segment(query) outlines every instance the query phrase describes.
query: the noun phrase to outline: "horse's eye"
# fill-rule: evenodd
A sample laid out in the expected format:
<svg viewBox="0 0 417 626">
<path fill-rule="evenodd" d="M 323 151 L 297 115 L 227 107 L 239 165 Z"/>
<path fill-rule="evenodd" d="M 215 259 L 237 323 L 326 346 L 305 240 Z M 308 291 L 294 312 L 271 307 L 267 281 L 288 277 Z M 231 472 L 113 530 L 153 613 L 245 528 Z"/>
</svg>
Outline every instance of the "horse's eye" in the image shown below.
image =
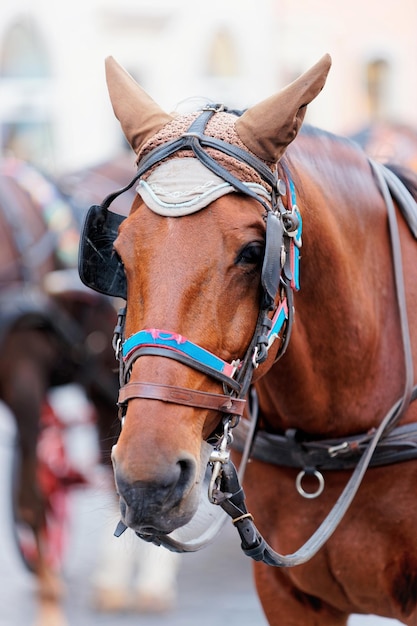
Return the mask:
<svg viewBox="0 0 417 626">
<path fill-rule="evenodd" d="M 239 253 L 237 257 L 236 264 L 245 265 L 260 265 L 263 259 L 264 251 L 264 247 L 262 243 L 256 242 L 252 242 L 244 247 Z"/>
</svg>

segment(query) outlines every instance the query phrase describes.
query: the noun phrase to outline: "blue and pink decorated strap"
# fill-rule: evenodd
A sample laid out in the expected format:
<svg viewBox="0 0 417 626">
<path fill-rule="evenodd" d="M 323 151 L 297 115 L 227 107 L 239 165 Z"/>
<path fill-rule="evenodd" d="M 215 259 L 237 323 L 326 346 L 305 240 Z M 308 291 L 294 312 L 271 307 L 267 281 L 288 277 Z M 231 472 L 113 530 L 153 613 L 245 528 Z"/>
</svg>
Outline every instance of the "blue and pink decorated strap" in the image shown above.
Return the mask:
<svg viewBox="0 0 417 626">
<path fill-rule="evenodd" d="M 146 329 L 138 332 L 129 337 L 123 344 L 123 360 L 128 360 L 131 354 L 140 347 L 162 347 L 185 354 L 195 361 L 203 364 L 218 372 L 222 373 L 231 378 L 233 378 L 238 366 L 235 362 L 229 363 L 221 359 L 210 352 L 188 340 L 180 334 L 158 329 Z"/>
<path fill-rule="evenodd" d="M 123 360 L 126 362 L 135 351 L 142 347 L 160 347 L 180 353 L 185 354 L 193 360 L 203 364 L 214 370 L 227 376 L 232 379 L 239 368 L 240 361 L 235 361 L 229 363 L 216 356 L 203 348 L 188 340 L 180 334 L 160 329 L 146 329 L 138 332 L 129 337 L 123 344 Z M 272 320 L 272 326 L 268 336 L 269 341 L 268 348 L 277 337 L 286 319 L 288 319 L 288 310 L 286 298 L 280 303 Z"/>
<path fill-rule="evenodd" d="M 296 291 L 300 290 L 299 277 L 299 268 L 300 250 L 302 242 L 302 218 L 296 203 L 296 196 L 294 184 L 291 178 L 288 176 L 287 180 L 290 191 L 290 207 L 297 217 L 298 221 L 298 227 L 294 234 L 291 238 L 289 250 L 291 275 L 291 288 Z"/>
</svg>

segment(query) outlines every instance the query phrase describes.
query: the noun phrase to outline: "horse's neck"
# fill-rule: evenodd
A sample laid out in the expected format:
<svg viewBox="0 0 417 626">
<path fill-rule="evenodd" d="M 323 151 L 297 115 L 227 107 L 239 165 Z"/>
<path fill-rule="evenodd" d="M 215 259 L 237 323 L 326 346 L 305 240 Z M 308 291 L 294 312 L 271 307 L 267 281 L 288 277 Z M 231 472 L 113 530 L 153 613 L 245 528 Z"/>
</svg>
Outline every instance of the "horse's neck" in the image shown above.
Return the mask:
<svg viewBox="0 0 417 626">
<path fill-rule="evenodd" d="M 403 363 L 397 313 L 392 281 L 392 263 L 386 226 L 386 210 L 364 157 L 342 144 L 342 156 L 338 165 L 338 145 L 317 146 L 313 159 L 297 148 L 295 161 L 289 164 L 296 174 L 299 189 L 298 200 L 303 216 L 303 243 L 300 274 L 301 291 L 295 295 L 295 323 L 287 352 L 259 384 L 261 390 L 267 388 L 269 393 L 261 394 L 261 409 L 269 425 L 278 428 L 299 428 L 313 433 L 344 434 L 368 429 L 378 423 L 402 391 Z"/>
</svg>

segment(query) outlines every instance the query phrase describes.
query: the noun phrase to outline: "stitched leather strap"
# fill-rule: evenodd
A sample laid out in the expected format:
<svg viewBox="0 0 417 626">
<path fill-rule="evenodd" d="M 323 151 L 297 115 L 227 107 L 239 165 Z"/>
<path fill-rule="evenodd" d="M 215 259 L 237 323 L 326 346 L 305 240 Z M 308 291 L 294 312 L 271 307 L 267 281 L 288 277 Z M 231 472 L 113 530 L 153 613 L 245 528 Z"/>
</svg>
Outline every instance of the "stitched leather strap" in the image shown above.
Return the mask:
<svg viewBox="0 0 417 626">
<path fill-rule="evenodd" d="M 133 365 L 138 358 L 142 356 L 161 356 L 175 360 L 201 372 L 219 381 L 237 393 L 241 393 L 241 384 L 229 376 L 205 364 L 186 354 L 169 349 L 164 346 L 140 346 L 134 350 L 124 364 L 123 373 L 124 380 L 128 380 Z"/>
<path fill-rule="evenodd" d="M 162 384 L 152 383 L 130 382 L 125 385 L 120 389 L 118 403 L 123 404 L 134 398 L 153 399 L 171 403 L 223 412 L 229 414 L 242 416 L 246 400 L 223 395 Z"/>
</svg>

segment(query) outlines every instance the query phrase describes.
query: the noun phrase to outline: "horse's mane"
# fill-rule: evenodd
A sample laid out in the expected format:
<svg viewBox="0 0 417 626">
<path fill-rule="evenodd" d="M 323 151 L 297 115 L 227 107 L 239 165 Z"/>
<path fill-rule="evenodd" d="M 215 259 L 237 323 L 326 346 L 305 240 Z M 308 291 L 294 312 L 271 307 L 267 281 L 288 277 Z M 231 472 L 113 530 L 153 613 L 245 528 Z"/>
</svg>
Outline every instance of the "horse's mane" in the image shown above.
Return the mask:
<svg viewBox="0 0 417 626">
<path fill-rule="evenodd" d="M 328 141 L 348 146 L 361 152 L 365 153 L 361 145 L 356 142 L 355 138 L 351 138 L 337 135 L 325 130 L 304 123 L 299 133 L 305 136 L 320 139 L 325 139 Z M 388 162 L 383 164 L 397 176 L 406 187 L 417 203 L 417 172 L 402 164 Z"/>
<path fill-rule="evenodd" d="M 359 144 L 355 141 L 348 137 L 336 134 L 326 130 L 304 123 L 300 130 L 300 134 L 310 137 L 325 138 L 336 143 L 342 143 L 348 146 L 353 147 L 363 152 L 363 150 Z"/>
</svg>

